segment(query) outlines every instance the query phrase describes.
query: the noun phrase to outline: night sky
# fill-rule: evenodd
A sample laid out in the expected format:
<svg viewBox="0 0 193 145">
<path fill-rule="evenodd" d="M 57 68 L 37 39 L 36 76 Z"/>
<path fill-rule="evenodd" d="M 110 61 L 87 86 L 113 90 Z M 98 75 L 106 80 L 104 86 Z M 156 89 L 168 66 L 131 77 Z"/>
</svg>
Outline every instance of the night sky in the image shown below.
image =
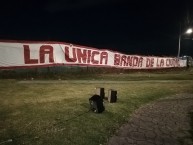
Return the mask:
<svg viewBox="0 0 193 145">
<path fill-rule="evenodd" d="M 13 1 L 7 0 L 5 2 L 1 2 L 0 17 L 0 39 L 23 40 L 54 41 L 60 41 L 75 44 L 93 47 L 100 49 L 106 49 L 113 50 L 129 54 L 164 56 L 177 56 L 178 46 L 178 40 L 180 29 L 180 23 L 182 32 L 190 26 L 193 26 L 193 1 L 189 0 L 166 0 L 168 1 L 160 0 L 99 0 L 17 0 Z M 193 35 L 188 36 L 186 35 L 182 35 L 181 48 L 181 55 L 188 55 L 193 56 Z"/>
</svg>

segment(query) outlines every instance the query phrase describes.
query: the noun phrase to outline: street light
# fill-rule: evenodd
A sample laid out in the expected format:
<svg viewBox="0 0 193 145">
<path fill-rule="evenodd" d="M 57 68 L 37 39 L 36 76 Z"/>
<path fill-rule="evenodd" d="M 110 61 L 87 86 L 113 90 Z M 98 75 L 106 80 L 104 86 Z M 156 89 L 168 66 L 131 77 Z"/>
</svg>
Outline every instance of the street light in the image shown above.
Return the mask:
<svg viewBox="0 0 193 145">
<path fill-rule="evenodd" d="M 181 34 L 181 27 L 180 29 L 179 39 L 178 52 L 178 57 L 177 55 L 178 59 L 180 56 L 181 42 L 181 38 L 184 33 Z M 193 33 L 193 32 L 192 28 L 190 28 L 186 30 L 185 34 L 189 34 Z"/>
<path fill-rule="evenodd" d="M 187 29 L 186 34 L 191 34 L 193 32 L 192 28 L 188 28 L 190 29 Z"/>
</svg>

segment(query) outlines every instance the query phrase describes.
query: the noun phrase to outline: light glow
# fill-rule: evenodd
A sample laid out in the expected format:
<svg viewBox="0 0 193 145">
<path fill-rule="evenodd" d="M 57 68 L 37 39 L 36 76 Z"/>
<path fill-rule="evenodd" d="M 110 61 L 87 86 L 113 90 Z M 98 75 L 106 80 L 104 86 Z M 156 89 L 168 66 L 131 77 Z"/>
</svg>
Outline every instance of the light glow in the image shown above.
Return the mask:
<svg viewBox="0 0 193 145">
<path fill-rule="evenodd" d="M 187 34 L 191 34 L 193 32 L 192 28 L 189 28 L 186 32 Z"/>
</svg>

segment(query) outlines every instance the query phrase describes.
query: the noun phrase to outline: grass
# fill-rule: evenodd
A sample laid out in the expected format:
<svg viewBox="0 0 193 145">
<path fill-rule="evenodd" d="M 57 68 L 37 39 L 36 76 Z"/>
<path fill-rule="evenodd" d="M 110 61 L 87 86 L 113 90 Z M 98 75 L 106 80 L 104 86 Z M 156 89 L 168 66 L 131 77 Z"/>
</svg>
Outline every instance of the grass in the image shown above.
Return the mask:
<svg viewBox="0 0 193 145">
<path fill-rule="evenodd" d="M 148 76 L 153 76 L 153 80 L 141 81 L 139 75 L 142 77 L 147 77 L 141 74 L 131 74 L 133 75 L 120 74 L 114 79 L 114 76 L 106 74 L 105 77 L 107 77 L 105 81 L 97 81 L 90 79 L 86 81 L 79 80 L 75 81 L 45 81 L 45 83 L 40 83 L 37 81 L 27 81 L 22 82 L 18 80 L 0 80 L 0 143 L 12 139 L 12 141 L 3 143 L 9 145 L 19 145 L 23 144 L 30 145 L 94 145 L 105 144 L 110 136 L 114 133 L 117 128 L 126 121 L 134 110 L 147 103 L 166 96 L 178 93 L 193 93 L 193 84 L 191 72 L 181 72 L 183 73 L 173 74 L 175 76 L 173 80 L 168 78 L 172 77 L 172 74 L 168 73 L 162 74 L 144 74 Z M 104 102 L 106 110 L 99 115 L 87 110 L 89 110 L 88 98 L 95 92 L 94 87 L 104 87 L 107 95 L 107 89 L 116 89 L 118 92 L 118 102 L 111 104 L 107 102 Z M 106 81 L 107 80 L 119 80 L 121 81 Z M 134 80 L 132 81 L 126 81 L 128 80 Z"/>
</svg>

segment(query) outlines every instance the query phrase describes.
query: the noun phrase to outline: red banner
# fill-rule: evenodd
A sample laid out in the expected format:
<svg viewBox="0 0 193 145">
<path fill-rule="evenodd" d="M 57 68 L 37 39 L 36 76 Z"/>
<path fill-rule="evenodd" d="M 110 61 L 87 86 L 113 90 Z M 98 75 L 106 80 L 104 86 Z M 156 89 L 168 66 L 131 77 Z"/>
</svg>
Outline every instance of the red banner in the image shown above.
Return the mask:
<svg viewBox="0 0 193 145">
<path fill-rule="evenodd" d="M 114 52 L 109 50 L 102 50 L 88 47 L 69 44 L 65 43 L 55 42 L 28 42 L 0 41 L 0 69 L 7 69 L 25 67 L 41 67 L 50 66 L 65 65 L 94 66 L 109 67 L 113 67 L 129 69 L 154 69 L 161 68 L 182 67 L 186 67 L 186 60 L 180 60 L 174 57 L 157 57 L 151 56 L 129 55 L 123 54 L 118 52 Z"/>
</svg>

